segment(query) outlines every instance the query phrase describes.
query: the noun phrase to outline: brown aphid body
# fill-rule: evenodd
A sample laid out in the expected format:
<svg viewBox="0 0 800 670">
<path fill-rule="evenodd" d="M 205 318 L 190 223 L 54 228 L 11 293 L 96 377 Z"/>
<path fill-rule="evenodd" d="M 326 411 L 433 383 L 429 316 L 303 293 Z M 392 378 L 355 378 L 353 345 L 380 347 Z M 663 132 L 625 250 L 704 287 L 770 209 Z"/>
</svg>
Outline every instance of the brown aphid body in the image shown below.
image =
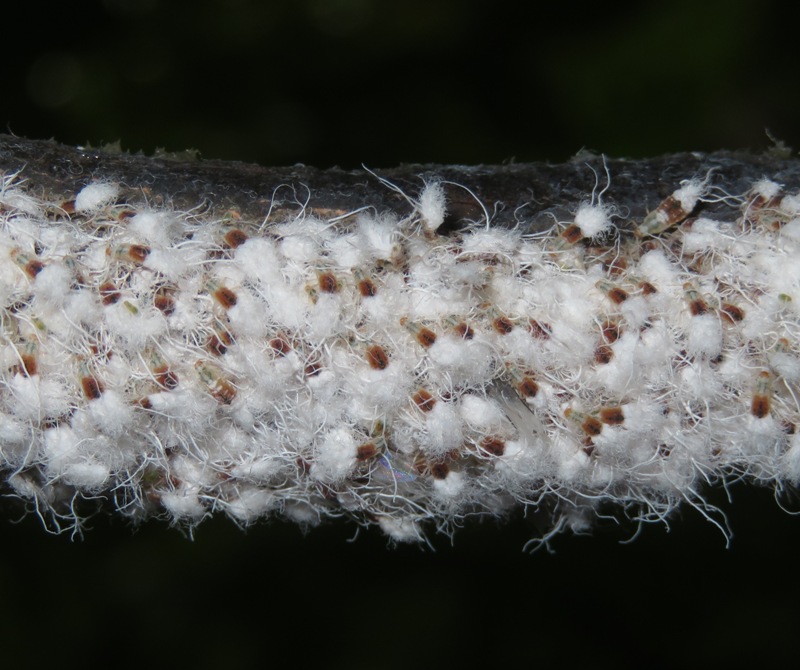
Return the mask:
<svg viewBox="0 0 800 670">
<path fill-rule="evenodd" d="M 437 480 L 443 480 L 449 475 L 450 469 L 447 463 L 441 461 L 430 464 L 429 470 L 432 477 Z"/>
<path fill-rule="evenodd" d="M 374 297 L 377 293 L 377 288 L 374 282 L 366 273 L 361 270 L 356 269 L 354 272 L 354 276 L 356 280 L 359 293 L 363 298 Z"/>
<path fill-rule="evenodd" d="M 358 446 L 357 450 L 356 457 L 359 462 L 370 460 L 378 455 L 379 449 L 375 442 L 368 442 Z"/>
<path fill-rule="evenodd" d="M 506 445 L 504 440 L 494 436 L 487 436 L 482 439 L 479 446 L 482 451 L 492 456 L 497 457 L 502 456 L 505 452 Z"/>
<path fill-rule="evenodd" d="M 602 430 L 602 426 L 600 422 L 595 418 L 588 415 L 581 424 L 582 429 L 587 435 L 591 436 L 595 436 L 599 434 Z"/>
<path fill-rule="evenodd" d="M 83 394 L 86 399 L 91 400 L 98 399 L 104 391 L 104 386 L 98 379 L 90 375 L 84 375 L 80 381 Z"/>
<path fill-rule="evenodd" d="M 573 223 L 568 226 L 561 234 L 561 237 L 564 242 L 569 245 L 575 245 L 583 239 L 583 234 L 579 226 Z"/>
<path fill-rule="evenodd" d="M 227 353 L 229 347 L 233 345 L 235 340 L 230 330 L 220 321 L 216 320 L 213 325 L 213 332 L 208 338 L 206 345 L 207 349 L 216 356 L 221 356 Z"/>
<path fill-rule="evenodd" d="M 615 321 L 607 320 L 603 322 L 601 329 L 601 336 L 603 341 L 607 344 L 612 344 L 618 340 L 620 335 L 620 329 L 619 324 Z"/>
<path fill-rule="evenodd" d="M 106 281 L 99 286 L 98 290 L 103 304 L 107 306 L 118 302 L 121 296 L 121 295 L 114 283 L 110 281 Z"/>
<path fill-rule="evenodd" d="M 532 374 L 526 372 L 512 364 L 507 364 L 508 371 L 513 385 L 517 392 L 522 398 L 527 400 L 536 396 L 539 390 L 539 387 Z"/>
<path fill-rule="evenodd" d="M 224 236 L 224 242 L 226 246 L 232 249 L 235 249 L 244 244 L 249 239 L 246 233 L 239 229 L 230 229 Z"/>
<path fill-rule="evenodd" d="M 602 431 L 602 423 L 595 417 L 568 408 L 565 412 L 565 417 L 580 425 L 581 428 L 586 435 L 592 437 L 599 435 Z"/>
<path fill-rule="evenodd" d="M 319 291 L 323 293 L 332 294 L 339 292 L 340 288 L 340 284 L 334 273 L 328 271 L 318 273 L 317 280 Z"/>
<path fill-rule="evenodd" d="M 35 353 L 31 352 L 20 352 L 20 363 L 19 370 L 22 375 L 28 377 L 32 377 L 38 373 L 38 362 Z"/>
<path fill-rule="evenodd" d="M 169 391 L 177 387 L 179 382 L 177 375 L 165 364 L 163 364 L 153 369 L 153 374 L 156 382 L 161 388 Z"/>
<path fill-rule="evenodd" d="M 223 309 L 227 310 L 233 307 L 237 304 L 238 299 L 235 293 L 230 289 L 220 285 L 212 290 L 212 295 L 215 300 Z"/>
<path fill-rule="evenodd" d="M 115 253 L 115 257 L 120 260 L 131 262 L 138 265 L 144 263 L 151 250 L 148 246 L 136 244 L 123 244 L 116 248 Z"/>
<path fill-rule="evenodd" d="M 605 424 L 614 426 L 623 424 L 625 419 L 624 413 L 622 407 L 618 406 L 602 407 L 600 413 L 600 420 Z"/>
<path fill-rule="evenodd" d="M 152 402 L 148 396 L 144 396 L 136 400 L 132 403 L 134 407 L 137 407 L 144 410 L 149 410 L 153 408 Z"/>
<path fill-rule="evenodd" d="M 388 356 L 384 349 L 379 345 L 371 345 L 366 352 L 366 359 L 372 369 L 379 370 L 383 370 L 387 368 L 390 361 Z"/>
<path fill-rule="evenodd" d="M 474 332 L 472 328 L 465 322 L 461 322 L 456 324 L 453 329 L 455 333 L 463 339 L 470 340 L 474 338 Z"/>
<path fill-rule="evenodd" d="M 222 404 L 230 404 L 235 398 L 237 394 L 237 390 L 231 382 L 224 378 L 222 371 L 209 363 L 199 360 L 194 364 L 199 377 L 206 387 L 210 395 Z"/>
<path fill-rule="evenodd" d="M 304 367 L 304 373 L 306 377 L 312 377 L 316 376 L 320 374 L 323 368 L 322 364 L 317 360 L 309 360 Z"/>
<path fill-rule="evenodd" d="M 401 325 L 405 326 L 415 338 L 419 344 L 425 348 L 429 348 L 436 342 L 437 336 L 432 330 L 424 326 L 415 323 L 408 320 L 404 317 L 401 321 Z"/>
<path fill-rule="evenodd" d="M 514 323 L 507 317 L 502 315 L 493 319 L 492 324 L 495 331 L 501 335 L 505 335 L 510 333 L 514 328 Z"/>
<path fill-rule="evenodd" d="M 607 344 L 600 344 L 595 348 L 594 357 L 595 362 L 601 365 L 608 364 L 613 359 L 614 353 L 613 348 Z"/>
<path fill-rule="evenodd" d="M 708 313 L 708 308 L 706 303 L 702 298 L 697 290 L 691 283 L 687 282 L 683 286 L 686 299 L 692 316 L 698 316 Z"/>
<path fill-rule="evenodd" d="M 14 250 L 11 254 L 17 264 L 25 273 L 30 279 L 35 279 L 38 274 L 44 269 L 44 263 L 37 258 L 29 256 L 29 255 L 18 250 Z"/>
<path fill-rule="evenodd" d="M 366 277 L 358 282 L 358 289 L 361 296 L 366 298 L 369 297 L 374 297 L 377 293 L 377 288 L 374 283 L 370 278 Z"/>
<path fill-rule="evenodd" d="M 639 287 L 643 295 L 652 295 L 658 292 L 655 286 L 649 282 L 645 281 L 641 281 L 639 284 Z"/>
<path fill-rule="evenodd" d="M 284 335 L 280 334 L 269 340 L 269 346 L 277 357 L 285 357 L 292 351 L 292 347 L 288 339 Z"/>
<path fill-rule="evenodd" d="M 412 396 L 412 399 L 416 406 L 423 412 L 429 412 L 434 408 L 437 401 L 430 392 L 423 388 L 419 388 Z"/>
<path fill-rule="evenodd" d="M 599 280 L 596 285 L 612 302 L 618 305 L 627 300 L 629 296 L 626 291 L 605 280 Z"/>
<path fill-rule="evenodd" d="M 723 303 L 720 307 L 720 313 L 728 323 L 733 324 L 737 323 L 743 320 L 744 316 L 744 311 L 737 306 L 730 303 Z"/>
<path fill-rule="evenodd" d="M 159 286 L 156 290 L 153 297 L 154 306 L 165 316 L 169 316 L 173 314 L 175 310 L 175 301 L 171 289 L 165 286 Z"/>
<path fill-rule="evenodd" d="M 751 414 L 757 418 L 762 419 L 768 416 L 771 411 L 771 391 L 772 381 L 771 374 L 767 371 L 762 371 L 759 375 L 757 379 L 751 403 Z"/>
<path fill-rule="evenodd" d="M 615 277 L 619 277 L 624 274 L 628 264 L 626 258 L 622 257 L 617 257 L 609 263 L 605 265 L 606 270 L 610 276 Z"/>
<path fill-rule="evenodd" d="M 237 393 L 236 388 L 228 381 L 224 379 L 221 379 L 208 388 L 212 396 L 219 402 L 223 404 L 231 404 Z"/>
<path fill-rule="evenodd" d="M 550 324 L 542 322 L 532 318 L 530 318 L 528 322 L 530 334 L 536 339 L 545 340 L 550 338 L 552 330 Z"/>
<path fill-rule="evenodd" d="M 658 207 L 647 215 L 641 225 L 636 229 L 635 233 L 640 236 L 650 235 L 651 236 L 657 235 L 676 225 L 688 217 L 691 212 L 684 209 L 679 199 L 672 194 L 660 203 Z"/>
<path fill-rule="evenodd" d="M 30 260 L 25 264 L 24 269 L 26 273 L 29 277 L 34 278 L 43 270 L 44 264 L 36 258 Z"/>
<path fill-rule="evenodd" d="M 538 383 L 534 380 L 532 376 L 526 374 L 515 386 L 520 395 L 525 398 L 532 398 L 537 395 L 539 388 Z"/>
</svg>

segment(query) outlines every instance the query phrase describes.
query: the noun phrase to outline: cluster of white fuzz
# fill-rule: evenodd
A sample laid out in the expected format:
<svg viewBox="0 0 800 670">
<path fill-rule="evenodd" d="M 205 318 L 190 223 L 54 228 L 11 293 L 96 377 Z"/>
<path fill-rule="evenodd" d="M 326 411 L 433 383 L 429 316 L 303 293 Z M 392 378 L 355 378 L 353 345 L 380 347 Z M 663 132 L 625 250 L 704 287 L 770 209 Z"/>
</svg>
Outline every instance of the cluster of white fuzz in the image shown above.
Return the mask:
<svg viewBox="0 0 800 670">
<path fill-rule="evenodd" d="M 800 199 L 765 179 L 730 203 L 730 215 L 720 220 L 689 217 L 699 204 L 715 195 L 705 180 L 686 181 L 630 234 L 619 233 L 621 220 L 597 198 L 573 204 L 574 220 L 558 223 L 547 234 L 528 235 L 479 222 L 461 233 L 439 236 L 447 205 L 441 184 L 424 184 L 410 216 L 362 211 L 328 222 L 303 209 L 286 221 L 246 221 L 233 211 L 217 216 L 128 206 L 114 183 L 92 182 L 68 202 L 43 202 L 29 195 L 21 175 L 5 175 L 0 184 L 0 467 L 8 486 L 55 526 L 80 514 L 80 500 L 101 497 L 135 519 L 160 513 L 191 525 L 219 510 L 245 525 L 272 514 L 307 524 L 342 514 L 380 527 L 396 541 L 421 540 L 427 524 L 447 532 L 471 514 L 500 515 L 520 505 L 549 506 L 556 526 L 580 529 L 608 502 L 639 520 L 662 519 L 683 500 L 702 509 L 701 486 L 722 478 L 742 477 L 779 486 L 800 481 L 798 317 L 800 313 Z"/>
</svg>

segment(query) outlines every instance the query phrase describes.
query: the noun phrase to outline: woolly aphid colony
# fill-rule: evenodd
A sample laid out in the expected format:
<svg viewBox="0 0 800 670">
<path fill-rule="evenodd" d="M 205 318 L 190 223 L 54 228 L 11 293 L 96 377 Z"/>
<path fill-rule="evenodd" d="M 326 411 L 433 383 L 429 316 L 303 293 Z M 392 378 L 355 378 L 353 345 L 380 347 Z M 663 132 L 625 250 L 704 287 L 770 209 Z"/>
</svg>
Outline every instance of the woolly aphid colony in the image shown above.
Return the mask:
<svg viewBox="0 0 800 670">
<path fill-rule="evenodd" d="M 426 528 L 449 532 L 470 515 L 498 516 L 523 505 L 550 511 L 555 528 L 586 529 L 596 514 L 617 511 L 639 522 L 662 519 L 683 502 L 709 513 L 700 491 L 706 483 L 737 477 L 781 488 L 800 479 L 798 308 L 800 304 L 800 198 L 765 178 L 745 193 L 729 195 L 712 175 L 691 175 L 630 234 L 620 232 L 621 213 L 604 204 L 602 191 L 570 204 L 574 217 L 537 236 L 489 226 L 487 218 L 456 234 L 439 235 L 448 205 L 441 182 L 421 184 L 408 217 L 367 209 L 323 221 L 303 211 L 285 220 L 246 220 L 235 211 L 214 215 L 126 205 L 114 183 L 92 182 L 68 202 L 43 202 L 26 190 L 24 173 L 3 175 L 0 193 L 0 464 L 7 489 L 28 502 L 52 529 L 75 528 L 83 499 L 101 499 L 134 520 L 157 514 L 191 526 L 218 510 L 244 525 L 274 514 L 311 526 L 326 517 L 345 516 L 379 527 L 396 541 L 423 540 Z M 728 205 L 724 220 L 691 217 L 699 204 L 715 199 Z"/>
</svg>

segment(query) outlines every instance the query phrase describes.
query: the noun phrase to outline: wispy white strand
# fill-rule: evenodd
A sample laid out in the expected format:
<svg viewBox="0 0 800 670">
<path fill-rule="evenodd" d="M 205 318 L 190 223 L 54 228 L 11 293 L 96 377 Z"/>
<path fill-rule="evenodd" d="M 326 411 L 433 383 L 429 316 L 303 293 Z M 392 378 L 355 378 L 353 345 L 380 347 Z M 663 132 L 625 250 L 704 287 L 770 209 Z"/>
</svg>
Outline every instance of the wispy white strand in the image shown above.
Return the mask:
<svg viewBox="0 0 800 670">
<path fill-rule="evenodd" d="M 312 526 L 326 517 L 345 516 L 379 527 L 396 541 L 420 541 L 428 528 L 449 533 L 469 515 L 501 515 L 521 505 L 550 510 L 555 530 L 585 530 L 607 508 L 638 521 L 662 521 L 680 504 L 690 504 L 720 524 L 701 496 L 704 486 L 738 478 L 779 488 L 800 482 L 798 307 L 800 303 L 800 199 L 766 178 L 738 196 L 727 194 L 711 175 L 683 182 L 629 234 L 620 234 L 618 213 L 602 201 L 613 185 L 571 204 L 575 220 L 556 223 L 548 234 L 532 236 L 484 225 L 448 237 L 437 234 L 448 208 L 441 182 L 426 183 L 419 194 L 402 194 L 415 210 L 404 218 L 366 208 L 325 221 L 304 212 L 289 220 L 246 221 L 235 210 L 216 217 L 162 208 L 135 209 L 120 201 L 117 185 L 99 181 L 86 186 L 72 202 L 43 202 L 25 191 L 24 174 L 3 175 L 0 190 L 0 468 L 12 493 L 28 501 L 50 528 L 78 528 L 83 499 L 108 499 L 128 518 L 164 515 L 191 526 L 218 510 L 244 525 L 275 514 Z M 727 217 L 702 218 L 702 202 L 725 202 Z"/>
</svg>

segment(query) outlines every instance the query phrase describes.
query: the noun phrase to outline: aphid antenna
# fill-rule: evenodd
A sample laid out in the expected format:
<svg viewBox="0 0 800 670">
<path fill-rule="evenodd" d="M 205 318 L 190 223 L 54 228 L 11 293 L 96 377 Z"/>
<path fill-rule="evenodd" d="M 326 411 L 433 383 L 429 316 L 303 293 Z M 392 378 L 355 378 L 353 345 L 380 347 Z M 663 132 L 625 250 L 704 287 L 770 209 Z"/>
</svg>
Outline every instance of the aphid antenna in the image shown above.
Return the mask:
<svg viewBox="0 0 800 670">
<path fill-rule="evenodd" d="M 282 183 L 275 187 L 270 198 L 269 205 L 262 221 L 257 230 L 260 234 L 270 225 L 269 220 L 277 203 L 283 202 L 278 200 L 277 196 L 280 191 L 285 188 L 290 190 L 294 196 L 294 201 L 301 206 L 301 212 L 299 216 L 304 216 L 307 205 L 310 200 L 310 189 L 306 186 L 308 193 L 308 197 L 304 204 L 299 201 L 295 184 Z"/>
<path fill-rule="evenodd" d="M 454 186 L 463 189 L 473 197 L 483 211 L 486 221 L 486 230 L 490 229 L 491 218 L 488 210 L 479 197 L 470 189 L 464 185 L 453 181 L 445 180 L 440 183 Z M 495 203 L 495 208 L 498 206 Z"/>
<path fill-rule="evenodd" d="M 337 223 L 357 215 L 362 212 L 371 211 L 377 215 L 377 211 L 375 207 L 371 205 L 366 205 L 361 207 L 329 219 L 327 219 L 326 225 L 321 228 L 320 232 L 326 231 L 331 228 L 336 226 Z"/>
<path fill-rule="evenodd" d="M 415 216 L 417 212 L 418 204 L 398 186 L 385 178 L 381 177 L 362 163 L 362 169 L 375 178 L 384 186 L 395 192 L 406 200 L 406 201 L 412 208 L 412 212 L 411 219 Z M 403 220 L 407 221 L 408 219 Z"/>
<path fill-rule="evenodd" d="M 611 182 L 611 177 L 609 168 L 607 162 L 606 156 L 603 154 L 601 157 L 606 177 L 606 185 L 598 194 L 597 191 L 600 179 L 596 170 L 588 163 L 584 163 L 595 176 L 595 184 L 592 191 L 590 205 L 593 207 L 597 205 L 602 206 L 602 197 L 606 191 L 610 188 Z"/>
</svg>

